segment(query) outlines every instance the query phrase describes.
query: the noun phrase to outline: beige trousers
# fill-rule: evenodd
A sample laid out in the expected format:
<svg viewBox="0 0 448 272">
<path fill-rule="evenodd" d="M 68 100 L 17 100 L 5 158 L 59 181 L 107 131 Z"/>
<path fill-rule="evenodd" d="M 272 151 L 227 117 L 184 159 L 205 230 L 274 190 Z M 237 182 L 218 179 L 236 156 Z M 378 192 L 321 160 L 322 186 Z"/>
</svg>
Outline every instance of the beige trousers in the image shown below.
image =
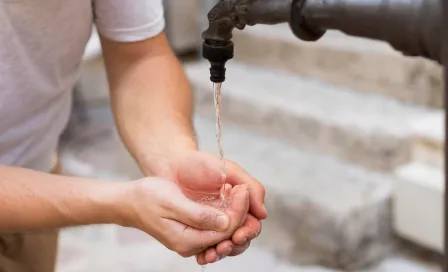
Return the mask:
<svg viewBox="0 0 448 272">
<path fill-rule="evenodd" d="M 0 272 L 54 272 L 55 268 L 57 252 L 58 238 L 59 230 L 51 230 L 49 231 L 45 231 L 25 233 L 4 234 L 0 234 Z M 53 174 L 60 174 L 60 167 L 58 164 L 52 171 Z"/>
</svg>

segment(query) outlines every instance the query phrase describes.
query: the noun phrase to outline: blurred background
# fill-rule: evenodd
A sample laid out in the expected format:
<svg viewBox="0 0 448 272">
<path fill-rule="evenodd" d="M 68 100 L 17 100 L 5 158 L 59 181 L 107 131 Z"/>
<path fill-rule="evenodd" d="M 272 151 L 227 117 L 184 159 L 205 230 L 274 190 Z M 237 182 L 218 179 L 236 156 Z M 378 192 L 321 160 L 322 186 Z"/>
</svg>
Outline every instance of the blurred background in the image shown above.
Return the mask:
<svg viewBox="0 0 448 272">
<path fill-rule="evenodd" d="M 267 192 L 267 206 L 270 216 L 264 223 L 262 234 L 244 255 L 207 266 L 205 271 L 312 272 L 349 271 L 380 272 L 421 272 L 440 271 L 438 264 L 443 248 L 443 155 L 444 141 L 442 99 L 443 91 L 442 68 L 433 63 L 420 59 L 405 58 L 383 43 L 349 37 L 333 31 L 316 43 L 304 43 L 295 38 L 287 25 L 247 27 L 244 31 L 234 30 L 235 58 L 227 63 L 227 79 L 222 87 L 223 145 L 227 158 L 234 160 L 265 185 Z M 60 155 L 65 174 L 125 181 L 141 177 L 141 173 L 117 137 L 110 110 L 108 90 L 98 37 L 94 30 L 86 51 L 80 80 L 74 92 L 73 117 L 61 138 Z M 58 271 L 196 272 L 202 271 L 193 258 L 184 259 L 171 252 L 140 231 L 108 225 L 65 229 L 61 237 Z M 201 31 L 207 28 L 206 14 L 217 0 L 165 0 L 167 25 L 166 32 L 175 51 L 182 62 L 195 94 L 196 126 L 201 149 L 217 152 L 212 85 L 209 79 L 208 64 L 200 58 Z"/>
</svg>

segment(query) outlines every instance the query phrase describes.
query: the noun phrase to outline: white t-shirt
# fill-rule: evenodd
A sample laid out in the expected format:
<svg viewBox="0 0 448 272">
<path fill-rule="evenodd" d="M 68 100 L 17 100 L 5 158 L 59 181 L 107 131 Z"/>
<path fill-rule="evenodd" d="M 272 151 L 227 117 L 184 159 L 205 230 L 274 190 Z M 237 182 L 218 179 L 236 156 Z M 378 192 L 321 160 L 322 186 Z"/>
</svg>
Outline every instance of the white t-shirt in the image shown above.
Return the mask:
<svg viewBox="0 0 448 272">
<path fill-rule="evenodd" d="M 0 165 L 14 165 L 44 171 L 50 170 L 53 166 L 53 156 L 56 150 L 59 136 L 67 123 L 71 108 L 71 92 L 77 79 L 83 53 L 94 24 L 100 34 L 114 41 L 127 42 L 139 41 L 155 36 L 163 31 L 165 25 L 162 0 L 0 0 Z"/>
</svg>

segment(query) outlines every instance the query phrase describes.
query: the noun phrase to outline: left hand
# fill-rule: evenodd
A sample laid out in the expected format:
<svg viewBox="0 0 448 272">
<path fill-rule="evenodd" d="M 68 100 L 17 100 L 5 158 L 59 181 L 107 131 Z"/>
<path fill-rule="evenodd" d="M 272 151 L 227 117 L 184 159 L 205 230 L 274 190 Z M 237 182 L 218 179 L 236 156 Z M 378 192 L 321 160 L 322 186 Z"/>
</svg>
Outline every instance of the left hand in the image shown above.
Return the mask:
<svg viewBox="0 0 448 272">
<path fill-rule="evenodd" d="M 235 256 L 241 254 L 249 247 L 251 240 L 257 237 L 261 230 L 261 220 L 267 218 L 267 212 L 264 206 L 264 187 L 247 173 L 243 169 L 233 162 L 226 160 L 226 183 L 232 186 L 241 185 L 246 185 L 249 191 L 249 199 L 250 203 L 248 216 L 244 224 L 234 232 L 230 240 L 225 240 L 197 255 L 197 262 L 202 265 L 215 262 L 227 256 Z M 193 200 L 199 201 L 205 197 L 219 197 L 222 186 L 222 180 L 220 172 L 222 163 L 219 157 L 208 153 L 195 150 L 184 151 L 170 157 L 169 162 L 164 168 L 162 172 L 161 177 L 169 179 L 177 183 L 187 197 Z"/>
</svg>

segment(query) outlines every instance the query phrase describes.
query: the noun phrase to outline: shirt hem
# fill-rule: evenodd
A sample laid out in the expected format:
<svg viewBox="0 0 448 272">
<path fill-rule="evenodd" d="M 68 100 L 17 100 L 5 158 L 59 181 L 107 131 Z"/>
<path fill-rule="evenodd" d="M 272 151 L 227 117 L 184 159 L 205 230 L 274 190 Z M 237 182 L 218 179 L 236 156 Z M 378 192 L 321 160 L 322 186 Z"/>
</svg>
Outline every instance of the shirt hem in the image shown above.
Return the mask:
<svg viewBox="0 0 448 272">
<path fill-rule="evenodd" d="M 100 34 L 105 37 L 114 41 L 123 42 L 136 42 L 145 40 L 149 38 L 155 37 L 163 31 L 165 27 L 165 22 L 163 13 L 159 18 L 146 25 L 130 28 L 109 29 L 101 27 L 101 24 L 97 24 L 97 29 Z"/>
</svg>

